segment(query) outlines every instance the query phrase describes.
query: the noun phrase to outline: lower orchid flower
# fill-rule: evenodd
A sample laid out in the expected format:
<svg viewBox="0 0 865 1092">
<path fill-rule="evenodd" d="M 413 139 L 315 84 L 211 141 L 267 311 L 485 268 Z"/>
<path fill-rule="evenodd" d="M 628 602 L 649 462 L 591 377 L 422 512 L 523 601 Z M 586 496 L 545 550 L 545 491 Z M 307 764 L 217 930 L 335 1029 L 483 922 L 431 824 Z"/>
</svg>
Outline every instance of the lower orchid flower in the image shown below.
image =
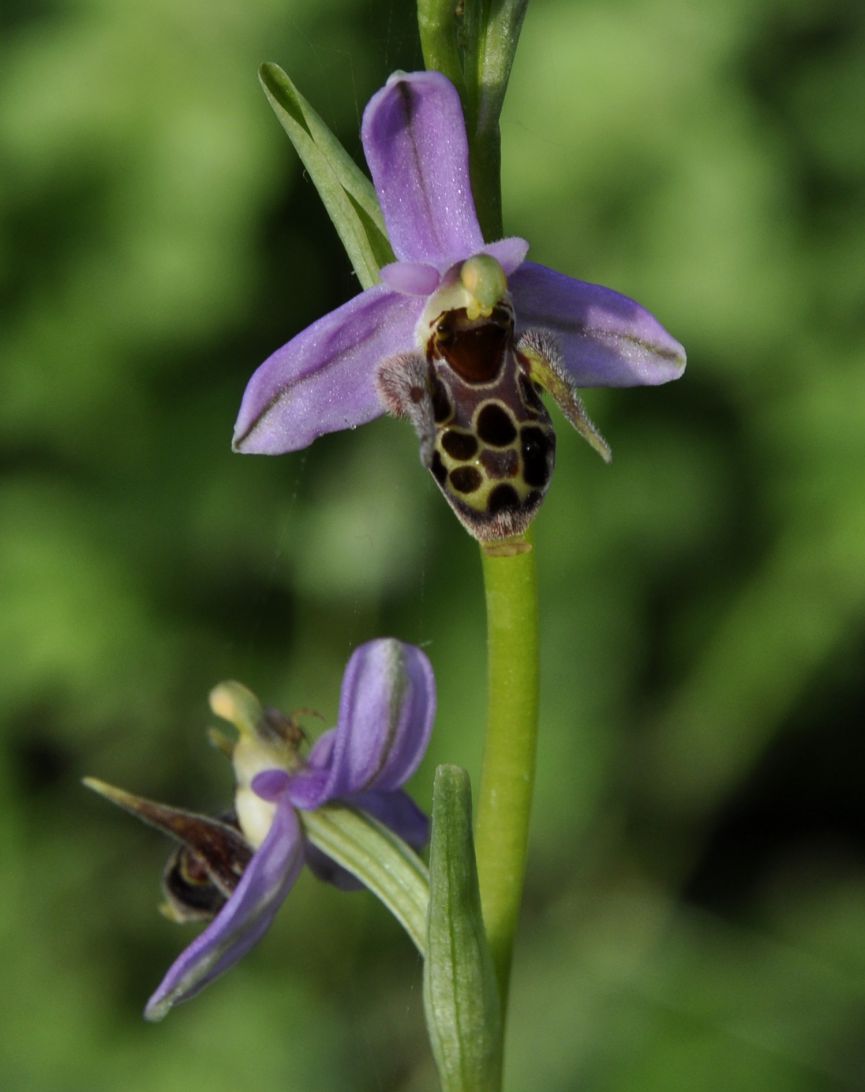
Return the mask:
<svg viewBox="0 0 865 1092">
<path fill-rule="evenodd" d="M 303 831 L 303 815 L 337 802 L 364 811 L 418 850 L 428 838 L 428 820 L 402 789 L 425 755 L 435 711 L 435 682 L 428 659 L 418 648 L 392 639 L 378 639 L 359 647 L 350 658 L 343 678 L 337 727 L 321 735 L 306 758 L 300 755 L 305 738 L 295 719 L 261 708 L 254 696 L 237 682 L 222 683 L 211 692 L 211 709 L 236 727 L 240 736 L 234 744 L 217 733 L 214 740 L 232 757 L 237 783 L 233 812 L 218 820 L 148 801 L 94 779 L 86 779 L 87 785 L 138 817 L 174 837 L 182 846 L 169 862 L 163 881 L 167 902 L 162 910 L 176 921 L 214 919 L 173 964 L 145 1008 L 147 1019 L 161 1020 L 174 1005 L 193 996 L 239 960 L 262 938 L 306 862 L 315 874 L 345 889 L 363 885 L 309 842 Z"/>
<path fill-rule="evenodd" d="M 471 191 L 466 131 L 458 92 L 442 73 L 396 73 L 365 107 L 361 137 L 396 262 L 381 268 L 380 281 L 294 337 L 260 366 L 247 386 L 235 428 L 234 448 L 243 453 L 277 454 L 302 449 L 323 434 L 364 424 L 386 412 L 411 420 L 420 440 L 421 460 L 466 528 L 483 543 L 522 534 L 536 513 L 552 478 L 556 436 L 540 393 L 547 391 L 580 433 L 608 461 L 610 449 L 584 410 L 577 388 L 661 384 L 682 375 L 686 353 L 651 314 L 634 301 L 606 288 L 586 283 L 525 260 L 529 244 L 519 237 L 484 243 Z"/>
</svg>

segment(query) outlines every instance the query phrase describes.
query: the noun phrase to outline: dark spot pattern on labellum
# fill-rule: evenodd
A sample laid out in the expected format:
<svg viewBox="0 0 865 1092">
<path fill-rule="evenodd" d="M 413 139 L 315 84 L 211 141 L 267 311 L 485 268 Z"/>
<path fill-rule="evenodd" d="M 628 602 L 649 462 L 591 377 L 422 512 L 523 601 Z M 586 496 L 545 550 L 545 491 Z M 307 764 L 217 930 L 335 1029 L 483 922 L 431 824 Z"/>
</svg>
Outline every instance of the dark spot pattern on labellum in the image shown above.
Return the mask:
<svg viewBox="0 0 865 1092">
<path fill-rule="evenodd" d="M 512 306 L 505 297 L 487 317 L 469 318 L 465 307 L 443 312 L 430 322 L 424 356 L 427 369 L 428 413 L 426 426 L 416 427 L 422 442 L 422 457 L 454 511 L 471 534 L 482 542 L 491 542 L 522 533 L 532 520 L 551 479 L 555 455 L 555 436 L 549 415 L 528 370 L 530 362 L 516 349 Z"/>
<path fill-rule="evenodd" d="M 437 375 L 432 377 L 432 402 L 434 419 L 437 424 L 442 424 L 446 422 L 453 416 L 454 408 L 446 387 Z"/>
<path fill-rule="evenodd" d="M 551 448 L 550 440 L 545 432 L 537 426 L 529 425 L 521 428 L 521 441 L 523 460 L 523 476 L 526 483 L 531 486 L 544 489 L 548 482 L 551 470 L 549 457 Z"/>
<path fill-rule="evenodd" d="M 500 403 L 491 401 L 484 404 L 477 415 L 476 426 L 478 435 L 482 441 L 496 447 L 506 447 L 514 441 L 517 434 L 516 425 L 508 412 Z"/>
<path fill-rule="evenodd" d="M 526 409 L 536 414 L 540 412 L 544 412 L 545 408 L 536 386 L 525 373 L 519 376 L 519 389 Z"/>
<path fill-rule="evenodd" d="M 460 461 L 466 461 L 474 457 L 478 452 L 479 446 L 477 438 L 471 432 L 465 432 L 454 429 L 447 429 L 442 436 L 442 446 L 449 455 Z"/>
<path fill-rule="evenodd" d="M 450 485 L 460 493 L 468 494 L 473 492 L 480 488 L 483 482 L 483 477 L 478 469 L 470 467 L 460 467 L 450 472 Z"/>
<path fill-rule="evenodd" d="M 490 514 L 494 515 L 505 510 L 514 508 L 519 505 L 519 497 L 514 487 L 508 484 L 499 484 L 490 492 L 487 505 Z"/>
<path fill-rule="evenodd" d="M 445 466 L 438 451 L 434 451 L 429 469 L 440 485 L 444 486 L 448 477 L 448 472 Z"/>
</svg>

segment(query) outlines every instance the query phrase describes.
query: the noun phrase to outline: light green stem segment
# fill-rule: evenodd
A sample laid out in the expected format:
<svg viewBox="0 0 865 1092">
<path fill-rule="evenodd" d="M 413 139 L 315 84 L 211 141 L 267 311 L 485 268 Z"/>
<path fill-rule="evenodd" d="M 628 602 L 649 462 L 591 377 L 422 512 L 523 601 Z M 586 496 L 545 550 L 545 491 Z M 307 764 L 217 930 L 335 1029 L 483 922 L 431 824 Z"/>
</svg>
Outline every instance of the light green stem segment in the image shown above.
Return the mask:
<svg viewBox="0 0 865 1092">
<path fill-rule="evenodd" d="M 513 548 L 481 548 L 488 624 L 488 716 L 477 811 L 475 840 L 483 916 L 498 980 L 503 1017 L 506 1010 L 511 960 L 523 889 L 534 778 L 538 717 L 539 673 L 537 584 L 534 550 L 529 539 L 514 544 Z"/>
</svg>

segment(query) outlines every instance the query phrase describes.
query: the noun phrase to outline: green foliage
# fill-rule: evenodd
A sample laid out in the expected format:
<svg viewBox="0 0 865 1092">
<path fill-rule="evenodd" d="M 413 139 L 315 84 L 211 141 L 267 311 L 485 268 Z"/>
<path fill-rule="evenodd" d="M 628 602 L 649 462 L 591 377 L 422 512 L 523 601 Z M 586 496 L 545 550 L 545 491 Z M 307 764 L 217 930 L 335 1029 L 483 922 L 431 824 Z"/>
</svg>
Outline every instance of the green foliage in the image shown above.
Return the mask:
<svg viewBox="0 0 865 1092">
<path fill-rule="evenodd" d="M 378 201 L 371 181 L 350 157 L 341 144 L 279 66 L 266 62 L 259 70 L 259 78 L 269 102 L 309 174 L 332 221 L 362 287 L 368 288 L 379 281 L 379 269 L 394 260 Z"/>
<path fill-rule="evenodd" d="M 478 769 L 483 709 L 483 607 L 476 553 L 424 476 L 411 430 L 395 420 L 320 441 L 306 454 L 271 460 L 230 455 L 230 430 L 248 374 L 279 343 L 358 290 L 332 228 L 255 81 L 262 60 L 279 62 L 354 156 L 361 109 L 392 69 L 420 63 L 410 5 L 262 0 L 242 4 L 91 2 L 11 7 L 0 46 L 2 456 L 0 566 L 2 930 L 6 1003 L 0 1041 L 0 1087 L 144 1092 L 193 1084 L 224 1092 L 245 1081 L 296 1090 L 428 1089 L 435 1078 L 424 1037 L 419 961 L 401 929 L 367 895 L 341 895 L 305 877 L 258 953 L 156 1030 L 139 1019 L 146 996 L 190 934 L 155 915 L 164 845 L 80 789 L 85 772 L 187 807 L 219 810 L 232 787 L 224 759 L 204 746 L 208 690 L 219 678 L 240 677 L 274 706 L 316 708 L 333 724 L 342 669 L 351 646 L 382 632 L 425 643 L 440 678 L 440 712 L 431 754 L 415 788 L 428 806 L 436 761 Z M 509 1064 L 511 1088 L 783 1092 L 860 1087 L 865 1009 L 861 663 L 865 641 L 865 520 L 861 279 L 865 249 L 861 107 L 865 24 L 861 10 L 806 1 L 697 6 L 675 0 L 548 0 L 529 9 L 502 119 L 504 227 L 531 240 L 534 259 L 631 294 L 653 309 L 690 351 L 686 379 L 662 390 L 588 392 L 587 403 L 615 452 L 606 468 L 561 424 L 556 480 L 536 528 L 542 611 L 542 729 L 525 924 L 515 960 Z"/>
</svg>

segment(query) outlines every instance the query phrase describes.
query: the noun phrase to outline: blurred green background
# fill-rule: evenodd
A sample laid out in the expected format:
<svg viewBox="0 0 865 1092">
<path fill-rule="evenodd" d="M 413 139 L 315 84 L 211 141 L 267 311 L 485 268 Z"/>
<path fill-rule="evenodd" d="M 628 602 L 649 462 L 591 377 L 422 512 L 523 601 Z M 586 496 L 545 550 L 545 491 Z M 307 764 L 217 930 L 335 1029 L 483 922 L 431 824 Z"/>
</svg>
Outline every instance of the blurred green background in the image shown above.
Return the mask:
<svg viewBox="0 0 865 1092">
<path fill-rule="evenodd" d="M 282 460 L 231 455 L 230 430 L 248 374 L 272 349 L 357 289 L 330 225 L 255 81 L 259 61 L 279 61 L 356 155 L 361 108 L 394 68 L 420 64 L 411 4 L 350 0 L 8 0 L 0 17 L 0 277 L 3 283 L 0 524 L 2 991 L 0 1086 L 37 1092 L 176 1089 L 425 1090 L 434 1085 L 423 1028 L 418 959 L 398 929 L 366 894 L 343 896 L 305 875 L 264 944 L 228 977 L 154 1028 L 139 1018 L 144 1001 L 190 933 L 155 914 L 167 843 L 79 787 L 86 772 L 177 805 L 218 811 L 232 791 L 229 768 L 204 742 L 209 687 L 224 676 L 244 679 L 268 704 L 317 707 L 333 723 L 343 663 L 354 644 L 386 632 L 424 644 L 439 674 L 440 712 L 433 747 L 414 787 L 426 805 L 435 762 L 458 761 L 477 775 L 483 710 L 483 613 L 477 554 L 421 470 L 411 429 L 388 419 Z M 865 653 L 865 309 L 865 8 L 819 1 L 540 0 L 530 8 L 503 118 L 505 226 L 531 240 L 534 259 L 639 298 L 687 345 L 691 364 L 683 382 L 655 390 L 589 392 L 587 404 L 616 452 L 609 469 L 562 426 L 556 481 L 536 527 L 543 610 L 543 727 L 529 885 L 514 978 L 508 1089 L 783 1092 L 865 1088 L 865 709 L 860 669 Z"/>
</svg>

